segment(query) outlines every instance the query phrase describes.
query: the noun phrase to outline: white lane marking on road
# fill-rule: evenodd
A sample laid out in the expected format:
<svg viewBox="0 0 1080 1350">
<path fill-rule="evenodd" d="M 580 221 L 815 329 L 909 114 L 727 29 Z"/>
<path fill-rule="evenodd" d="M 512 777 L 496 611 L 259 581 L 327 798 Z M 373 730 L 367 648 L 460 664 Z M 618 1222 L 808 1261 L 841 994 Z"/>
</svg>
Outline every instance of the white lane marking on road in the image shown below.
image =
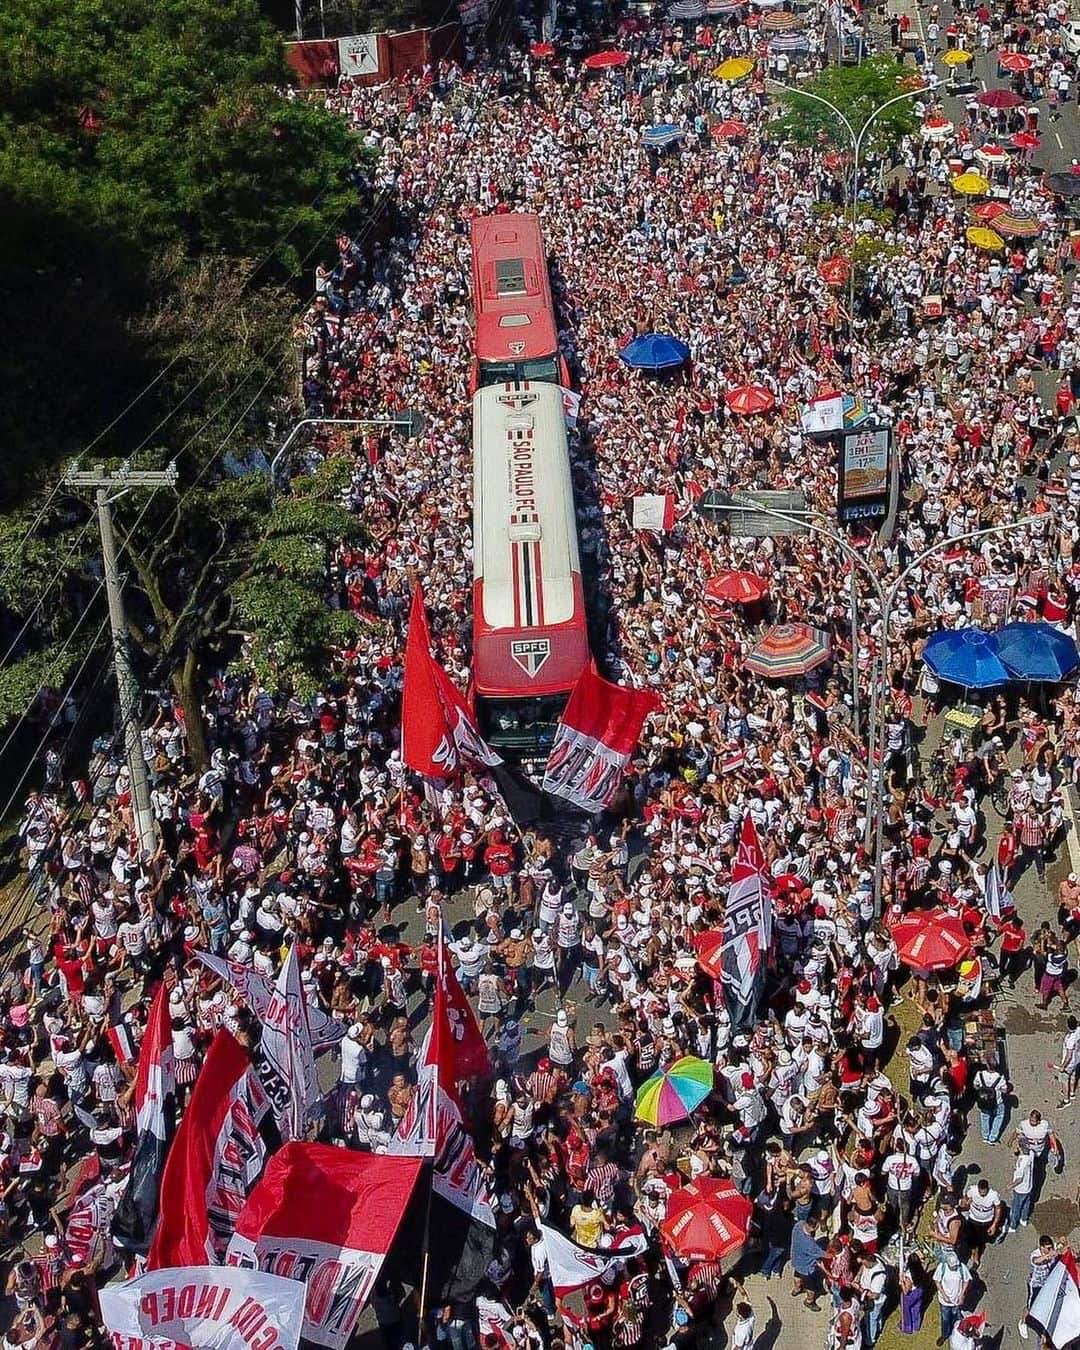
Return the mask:
<svg viewBox="0 0 1080 1350">
<path fill-rule="evenodd" d="M 1055 139 L 1059 147 L 1059 149 L 1064 150 L 1064 146 L 1060 134 L 1055 131 Z"/>
</svg>

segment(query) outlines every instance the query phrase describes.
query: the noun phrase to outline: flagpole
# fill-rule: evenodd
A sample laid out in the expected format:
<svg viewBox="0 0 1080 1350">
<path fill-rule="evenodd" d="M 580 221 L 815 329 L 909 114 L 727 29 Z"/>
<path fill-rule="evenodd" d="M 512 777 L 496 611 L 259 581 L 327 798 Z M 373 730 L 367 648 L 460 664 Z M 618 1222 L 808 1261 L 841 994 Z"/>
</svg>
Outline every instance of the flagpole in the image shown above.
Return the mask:
<svg viewBox="0 0 1080 1350">
<path fill-rule="evenodd" d="M 422 1251 L 423 1255 L 418 1317 L 419 1321 L 419 1333 L 424 1343 L 430 1343 L 426 1322 L 430 1252 L 430 1230 L 433 1194 L 433 1175 L 429 1175 L 429 1186 L 426 1205 Z M 432 1004 L 437 1003 L 443 983 L 445 954 L 443 912 L 440 903 L 437 930 L 437 952 L 435 997 Z M 439 1058 L 436 1053 L 431 1069 L 431 1107 L 434 1118 L 434 1127 L 432 1131 L 433 1152 L 431 1159 L 432 1174 L 435 1164 L 435 1135 L 437 1131 L 439 1098 Z"/>
</svg>

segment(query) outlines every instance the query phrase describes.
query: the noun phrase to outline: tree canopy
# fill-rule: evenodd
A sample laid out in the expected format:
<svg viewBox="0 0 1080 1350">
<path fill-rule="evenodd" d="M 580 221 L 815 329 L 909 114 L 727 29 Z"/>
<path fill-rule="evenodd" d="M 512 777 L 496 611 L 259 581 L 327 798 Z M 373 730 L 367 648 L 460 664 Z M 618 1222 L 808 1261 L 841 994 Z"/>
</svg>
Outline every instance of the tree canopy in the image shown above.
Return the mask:
<svg viewBox="0 0 1080 1350">
<path fill-rule="evenodd" d="M 287 419 L 282 401 L 295 381 L 290 334 L 314 266 L 371 206 L 361 144 L 341 117 L 289 91 L 281 37 L 252 0 L 20 0 L 0 9 L 0 285 L 7 301 L 0 324 L 0 378 L 10 393 L 0 413 L 6 468 L 0 479 L 0 634 L 13 649 L 0 672 L 0 722 L 18 714 L 35 687 L 67 678 L 100 623 L 98 541 L 88 502 L 54 489 L 65 463 L 92 444 L 90 462 L 112 465 L 127 457 L 146 469 L 179 463 L 179 493 L 124 500 L 115 520 L 128 579 L 133 635 L 149 666 L 192 699 L 204 659 L 225 660 L 235 612 L 229 582 L 269 575 L 262 529 L 274 512 L 266 479 L 223 475 L 226 458 L 261 450 L 269 418 Z M 319 612 L 310 624 L 311 645 L 285 665 L 297 675 L 325 629 Z M 320 607 L 309 571 L 302 602 Z M 209 557 L 220 572 L 203 577 L 200 563 Z M 256 626 L 266 606 L 249 605 Z"/>
<path fill-rule="evenodd" d="M 875 115 L 889 100 L 908 92 L 904 82 L 912 77 L 913 71 L 886 56 L 876 56 L 852 66 L 832 65 L 801 86 L 783 92 L 782 99 L 786 111 L 776 124 L 780 133 L 802 144 L 812 144 L 822 140 L 847 151 L 852 149 L 851 138 L 833 111 L 806 94 L 828 101 L 847 119 L 857 136 L 874 116 L 873 126 L 865 135 L 865 150 L 881 150 L 915 128 L 914 95 Z"/>
</svg>

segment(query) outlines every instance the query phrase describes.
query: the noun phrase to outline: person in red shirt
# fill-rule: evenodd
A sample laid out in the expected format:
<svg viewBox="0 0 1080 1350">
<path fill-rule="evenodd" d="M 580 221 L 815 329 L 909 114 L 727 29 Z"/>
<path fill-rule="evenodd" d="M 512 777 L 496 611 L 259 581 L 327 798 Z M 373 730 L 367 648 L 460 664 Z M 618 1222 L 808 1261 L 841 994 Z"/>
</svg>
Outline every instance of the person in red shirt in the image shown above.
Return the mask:
<svg viewBox="0 0 1080 1350">
<path fill-rule="evenodd" d="M 485 865 L 490 871 L 492 883 L 496 890 L 509 891 L 511 887 L 510 875 L 514 862 L 514 847 L 504 839 L 501 830 L 493 830 L 489 837 L 489 842 L 483 855 Z"/>
<path fill-rule="evenodd" d="M 1026 964 L 1027 946 L 1027 934 L 1019 914 L 1014 912 L 1001 924 L 1001 936 L 1002 940 L 1000 966 L 1002 980 L 1008 982 L 1010 988 L 1015 988 L 1018 979 Z"/>
</svg>

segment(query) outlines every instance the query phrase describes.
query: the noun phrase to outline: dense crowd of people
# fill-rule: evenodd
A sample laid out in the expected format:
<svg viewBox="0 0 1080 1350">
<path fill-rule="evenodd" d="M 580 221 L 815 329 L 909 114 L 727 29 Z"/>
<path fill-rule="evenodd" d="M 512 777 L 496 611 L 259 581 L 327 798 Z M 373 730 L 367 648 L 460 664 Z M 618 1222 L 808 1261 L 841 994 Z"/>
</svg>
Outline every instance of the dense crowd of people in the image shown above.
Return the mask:
<svg viewBox="0 0 1080 1350">
<path fill-rule="evenodd" d="M 1080 920 L 1080 882 L 1071 874 L 1038 928 L 1012 893 L 1061 844 L 1080 741 L 1080 713 L 1072 690 L 1005 691 L 942 743 L 944 790 L 916 772 L 926 724 L 952 700 L 920 658 L 936 629 L 1042 616 L 1071 625 L 1080 563 L 1080 453 L 1072 413 L 1080 316 L 1067 214 L 1018 146 L 990 174 L 1013 212 L 1034 216 L 1039 233 L 991 254 L 968 241 L 972 201 L 949 190 L 952 172 L 1066 103 L 1075 62 L 1060 45 L 1061 5 L 970 8 L 944 33 L 933 6 L 923 62 L 947 45 L 1031 52 L 1033 68 L 1016 79 L 1033 106 L 1009 115 L 972 102 L 945 134 L 935 89 L 912 98 L 916 126 L 860 177 L 855 313 L 820 264 L 843 252 L 847 153 L 782 138 L 765 60 L 742 82 L 713 78 L 725 58 L 759 51 L 744 9 L 706 24 L 639 23 L 623 34 L 628 66 L 595 74 L 564 52 L 553 60 L 516 49 L 466 71 L 451 65 L 371 90 L 343 80 L 326 98 L 365 135 L 392 224 L 382 237 L 340 240 L 305 319 L 304 393 L 311 416 L 423 409 L 421 439 L 317 437 L 301 457 L 352 456 L 348 502 L 370 530 L 366 548 L 337 550 L 328 573 L 336 603 L 380 622 L 350 650 L 331 654 L 324 689 L 308 703 L 223 674 L 206 696 L 210 763 L 191 763 L 182 714 L 167 696 L 144 738 L 160 846 L 149 855 L 134 842 L 130 782 L 117 743 L 97 742 L 82 802 L 66 794 L 58 765 L 27 802 L 20 835 L 38 908 L 0 1006 L 0 1207 L 11 1259 L 6 1347 L 96 1344 L 95 1284 L 122 1269 L 109 1229 L 133 1144 L 133 1062 L 110 1027 L 138 1039 L 152 992 L 167 971 L 181 1097 L 217 1026 L 252 1030 L 249 1010 L 193 957 L 204 949 L 272 976 L 295 947 L 309 999 L 348 1025 L 320 1129 L 349 1148 L 383 1150 L 410 1106 L 441 915 L 497 1067 L 471 1118 L 499 1220 L 487 1289 L 516 1344 L 708 1344 L 725 1317 L 736 1350 L 755 1344 L 754 1296 L 720 1260 L 662 1261 L 658 1232 L 674 1192 L 700 1177 L 728 1177 L 753 1205 L 752 1233 L 737 1271 L 791 1279 L 793 1297 L 829 1310 L 829 1343 L 843 1350 L 873 1345 L 892 1306 L 913 1334 L 937 1297 L 941 1344 L 972 1350 L 981 1334 L 977 1270 L 989 1243 L 1013 1242 L 1033 1295 L 1056 1259 L 1058 1234 L 1024 1245 L 1034 1203 L 1063 1151 L 1052 1121 L 1013 1099 L 1000 1037 L 981 1014 L 1003 987 L 1066 1011 Z M 399 756 L 404 627 L 412 585 L 422 579 L 440 661 L 464 689 L 468 679 L 471 559 L 469 219 L 508 208 L 538 211 L 552 260 L 562 351 L 583 397 L 571 444 L 583 561 L 594 583 L 597 659 L 610 677 L 663 695 L 615 809 L 585 829 L 515 826 L 498 795 L 470 777 L 425 791 Z M 849 620 L 848 563 L 825 534 L 735 537 L 694 510 L 701 491 L 751 486 L 805 490 L 810 508 L 834 513 L 835 448 L 804 432 L 798 410 L 823 387 L 840 388 L 893 431 L 903 462 L 904 502 L 891 540 L 855 539 L 880 581 L 910 571 L 886 626 L 877 585 L 857 567 L 858 632 Z M 735 1029 L 693 939 L 721 927 L 740 821 L 750 813 L 774 881 L 775 931 L 760 1025 Z M 556 1310 L 539 1220 L 599 1249 L 640 1225 L 650 1250 L 588 1289 L 577 1326 Z M 671 1133 L 634 1124 L 636 1088 L 685 1053 L 715 1065 L 715 1089 L 686 1125 Z M 798 681 L 768 682 L 742 667 L 764 622 L 806 621 L 829 634 L 834 660 Z M 905 912 L 929 908 L 959 921 L 974 952 L 963 968 L 934 972 L 902 964 L 891 929 Z M 617 354 L 634 336 L 659 329 L 686 339 L 692 366 L 673 378 L 628 370 Z M 888 691 L 881 762 L 869 762 L 855 713 L 880 658 Z M 767 597 L 756 609 L 711 604 L 706 583 L 728 567 L 758 574 Z M 488 1342 L 470 1307 L 434 1308 L 427 1334 L 467 1350 Z M 373 1307 L 388 1350 L 418 1336 L 400 1290 L 380 1286 Z M 671 493 L 679 519 L 662 537 L 632 529 L 629 498 Z M 886 836 L 883 913 L 875 913 L 869 786 L 882 777 Z M 1080 1075 L 1080 1027 L 1068 1016 L 1057 1062 L 1065 1111 Z M 776 408 L 749 418 L 728 411 L 724 394 L 745 382 L 769 388 Z M 977 1182 L 962 1172 L 964 1140 L 975 1132 L 998 1153 Z M 642 146 L 644 127 L 672 122 L 683 137 L 660 154 Z M 996 859 L 1007 883 L 998 913 L 987 910 L 987 878 Z M 986 824 L 991 791 L 1007 784 L 1001 839 Z M 1038 391 L 1042 371 L 1060 384 L 1053 403 Z M 1029 516 L 1010 532 L 965 536 Z M 825 52 L 818 32 L 803 71 Z"/>
</svg>

